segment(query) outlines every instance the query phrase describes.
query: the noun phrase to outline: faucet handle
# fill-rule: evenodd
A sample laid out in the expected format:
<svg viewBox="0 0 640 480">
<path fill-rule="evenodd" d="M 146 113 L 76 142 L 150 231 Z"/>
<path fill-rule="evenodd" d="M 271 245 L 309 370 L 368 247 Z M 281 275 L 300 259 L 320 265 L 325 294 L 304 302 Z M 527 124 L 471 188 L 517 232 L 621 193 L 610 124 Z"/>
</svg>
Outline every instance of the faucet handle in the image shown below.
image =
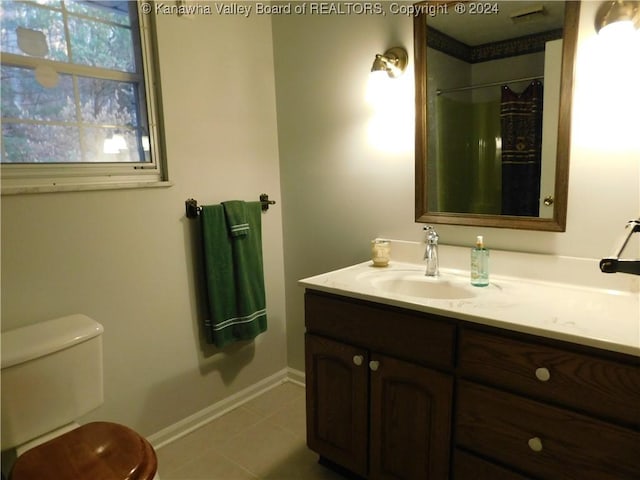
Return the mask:
<svg viewBox="0 0 640 480">
<path fill-rule="evenodd" d="M 426 233 L 426 237 L 425 242 L 429 244 L 436 245 L 437 245 L 439 237 L 436 231 L 432 226 L 428 225 L 429 226 L 424 226 L 423 229 Z"/>
</svg>

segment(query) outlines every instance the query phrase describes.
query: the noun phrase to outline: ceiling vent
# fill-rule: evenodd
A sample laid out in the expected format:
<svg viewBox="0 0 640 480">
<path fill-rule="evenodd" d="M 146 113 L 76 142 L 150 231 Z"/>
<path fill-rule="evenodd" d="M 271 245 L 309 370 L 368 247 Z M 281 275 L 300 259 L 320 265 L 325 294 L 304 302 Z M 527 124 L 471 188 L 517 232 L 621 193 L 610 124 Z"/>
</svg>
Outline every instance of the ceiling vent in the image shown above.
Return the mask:
<svg viewBox="0 0 640 480">
<path fill-rule="evenodd" d="M 542 5 L 534 5 L 518 11 L 510 15 L 512 22 L 515 23 L 530 22 L 539 20 L 547 14 L 545 7 Z"/>
</svg>

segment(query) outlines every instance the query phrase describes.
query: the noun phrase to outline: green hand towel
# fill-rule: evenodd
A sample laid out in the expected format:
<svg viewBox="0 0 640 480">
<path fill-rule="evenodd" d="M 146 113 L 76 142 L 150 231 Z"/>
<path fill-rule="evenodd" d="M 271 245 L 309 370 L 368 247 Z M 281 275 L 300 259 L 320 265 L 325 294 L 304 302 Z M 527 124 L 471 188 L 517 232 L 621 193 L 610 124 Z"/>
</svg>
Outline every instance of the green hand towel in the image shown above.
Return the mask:
<svg viewBox="0 0 640 480">
<path fill-rule="evenodd" d="M 203 206 L 201 214 L 206 283 L 209 308 L 209 314 L 204 323 L 206 340 L 220 348 L 236 341 L 252 339 L 267 329 L 266 307 L 261 242 L 261 202 L 249 202 L 244 204 L 247 222 L 250 226 L 246 234 L 234 237 L 230 235 L 224 205 Z"/>
<path fill-rule="evenodd" d="M 247 218 L 246 209 L 246 203 L 243 201 L 234 200 L 230 201 L 222 202 L 229 232 L 232 237 L 243 236 L 247 234 L 250 228 Z"/>
</svg>

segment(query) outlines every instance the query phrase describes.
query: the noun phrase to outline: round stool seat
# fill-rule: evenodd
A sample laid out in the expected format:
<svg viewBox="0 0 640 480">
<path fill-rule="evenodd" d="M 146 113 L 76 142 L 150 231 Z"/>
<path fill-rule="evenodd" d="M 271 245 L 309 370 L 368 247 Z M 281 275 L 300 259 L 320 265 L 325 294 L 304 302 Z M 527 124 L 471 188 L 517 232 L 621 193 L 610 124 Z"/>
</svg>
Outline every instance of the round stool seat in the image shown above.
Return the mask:
<svg viewBox="0 0 640 480">
<path fill-rule="evenodd" d="M 15 480 L 152 480 L 157 470 L 157 461 L 155 453 L 148 441 L 129 428 L 118 424 L 107 422 L 94 422 L 82 426 L 27 451 L 17 459 L 9 478 Z"/>
</svg>

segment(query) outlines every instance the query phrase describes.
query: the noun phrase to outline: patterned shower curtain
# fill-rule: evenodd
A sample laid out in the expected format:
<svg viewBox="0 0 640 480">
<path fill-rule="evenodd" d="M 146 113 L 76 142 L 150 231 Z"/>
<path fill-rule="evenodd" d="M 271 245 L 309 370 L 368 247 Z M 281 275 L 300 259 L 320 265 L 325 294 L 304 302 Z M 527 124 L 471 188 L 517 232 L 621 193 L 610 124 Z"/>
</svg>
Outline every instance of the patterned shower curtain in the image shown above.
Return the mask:
<svg viewBox="0 0 640 480">
<path fill-rule="evenodd" d="M 539 207 L 541 164 L 543 86 L 542 82 L 536 80 L 530 83 L 528 87 L 520 94 L 515 93 L 506 85 L 502 87 L 501 118 L 502 142 L 502 214 L 506 215 L 529 216 L 539 216 Z"/>
</svg>

